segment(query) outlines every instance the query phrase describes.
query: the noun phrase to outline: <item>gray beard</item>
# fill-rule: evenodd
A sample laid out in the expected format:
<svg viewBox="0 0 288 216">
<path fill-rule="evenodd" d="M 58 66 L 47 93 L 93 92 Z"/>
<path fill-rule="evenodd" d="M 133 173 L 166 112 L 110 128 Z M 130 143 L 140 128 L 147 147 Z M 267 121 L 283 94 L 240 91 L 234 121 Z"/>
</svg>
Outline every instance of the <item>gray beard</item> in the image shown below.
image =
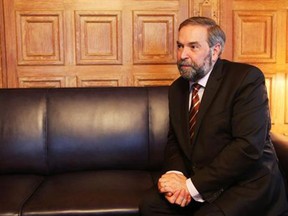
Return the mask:
<svg viewBox="0 0 288 216">
<path fill-rule="evenodd" d="M 185 60 L 181 60 L 177 62 L 178 69 L 180 73 L 180 74 L 183 78 L 188 80 L 191 81 L 196 82 L 202 78 L 211 70 L 213 66 L 211 52 L 210 52 L 208 56 L 204 59 L 204 62 L 202 66 L 194 65 L 196 64 L 185 63 Z M 186 65 L 190 66 L 189 68 L 185 69 L 181 68 L 182 65 Z"/>
<path fill-rule="evenodd" d="M 179 69 L 180 73 L 180 74 L 183 78 L 188 80 L 191 81 L 196 82 L 205 76 L 209 71 L 205 72 L 207 71 L 203 70 L 203 68 L 195 69 L 196 68 L 190 68 L 190 70 L 185 70 L 185 71 L 181 69 Z"/>
</svg>

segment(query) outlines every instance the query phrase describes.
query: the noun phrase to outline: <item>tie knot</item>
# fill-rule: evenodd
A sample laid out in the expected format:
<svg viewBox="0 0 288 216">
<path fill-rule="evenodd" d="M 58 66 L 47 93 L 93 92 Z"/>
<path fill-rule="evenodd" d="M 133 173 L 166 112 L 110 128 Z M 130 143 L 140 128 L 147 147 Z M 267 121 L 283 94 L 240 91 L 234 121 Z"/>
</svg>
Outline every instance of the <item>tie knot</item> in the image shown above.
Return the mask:
<svg viewBox="0 0 288 216">
<path fill-rule="evenodd" d="M 197 93 L 202 86 L 200 84 L 196 83 L 195 82 L 192 86 L 194 92 L 195 90 Z"/>
</svg>

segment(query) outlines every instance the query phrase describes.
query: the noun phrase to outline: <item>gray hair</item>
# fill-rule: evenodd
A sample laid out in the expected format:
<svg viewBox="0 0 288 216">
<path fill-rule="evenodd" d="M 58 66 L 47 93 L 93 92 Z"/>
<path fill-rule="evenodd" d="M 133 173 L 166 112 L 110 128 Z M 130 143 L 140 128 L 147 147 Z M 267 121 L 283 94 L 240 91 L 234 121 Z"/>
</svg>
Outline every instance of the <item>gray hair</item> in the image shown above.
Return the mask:
<svg viewBox="0 0 288 216">
<path fill-rule="evenodd" d="M 190 17 L 182 22 L 179 27 L 178 30 L 179 32 L 184 26 L 191 25 L 198 25 L 207 27 L 208 35 L 207 41 L 210 48 L 219 43 L 221 47 L 219 56 L 220 56 L 224 49 L 226 38 L 224 31 L 221 28 L 213 19 L 206 17 Z"/>
</svg>

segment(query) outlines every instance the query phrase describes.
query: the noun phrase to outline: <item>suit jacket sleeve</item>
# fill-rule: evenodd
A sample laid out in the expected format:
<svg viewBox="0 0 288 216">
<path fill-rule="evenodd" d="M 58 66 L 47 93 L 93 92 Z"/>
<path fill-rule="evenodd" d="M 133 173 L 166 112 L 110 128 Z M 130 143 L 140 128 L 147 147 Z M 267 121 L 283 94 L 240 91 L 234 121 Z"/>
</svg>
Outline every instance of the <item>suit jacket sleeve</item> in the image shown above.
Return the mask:
<svg viewBox="0 0 288 216">
<path fill-rule="evenodd" d="M 179 145 L 176 138 L 172 127 L 170 123 L 168 134 L 168 139 L 167 144 L 165 150 L 165 161 L 164 172 L 171 171 L 171 170 L 183 172 L 182 173 L 187 176 L 188 175 L 186 167 L 184 161 L 184 157 L 182 151 L 179 147 Z"/>
</svg>

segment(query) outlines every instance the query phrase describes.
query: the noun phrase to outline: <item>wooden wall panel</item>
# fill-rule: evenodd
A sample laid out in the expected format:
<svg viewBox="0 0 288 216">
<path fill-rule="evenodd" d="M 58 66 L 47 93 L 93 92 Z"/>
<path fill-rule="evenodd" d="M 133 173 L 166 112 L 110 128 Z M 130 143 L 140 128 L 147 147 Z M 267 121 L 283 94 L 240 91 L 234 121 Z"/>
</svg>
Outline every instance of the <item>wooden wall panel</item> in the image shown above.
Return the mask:
<svg viewBox="0 0 288 216">
<path fill-rule="evenodd" d="M 274 83 L 272 91 L 272 99 L 270 109 L 272 113 L 271 118 L 272 116 L 272 130 L 277 132 L 280 133 L 288 135 L 287 108 L 287 89 L 287 74 L 283 73 L 275 73 L 274 78 Z"/>
<path fill-rule="evenodd" d="M 273 90 L 275 87 L 276 74 L 271 73 L 267 73 L 265 76 L 265 82 L 267 90 L 268 97 L 269 99 L 269 103 L 271 119 L 271 123 L 274 124 L 274 118 L 276 110 L 273 105 L 274 103 L 275 105 L 275 99 L 273 95 L 274 95 L 273 92 L 274 94 Z"/>
<path fill-rule="evenodd" d="M 178 24 L 188 16 L 188 0 L 182 0 L 112 0 L 93 1 L 85 0 L 80 1 L 70 0 L 44 0 L 39 2 L 32 0 L 2 0 L 4 4 L 5 25 L 10 27 L 4 30 L 7 38 L 7 63 L 8 67 L 7 86 L 12 88 L 16 87 L 39 85 L 43 83 L 43 87 L 50 87 L 44 81 L 35 83 L 33 77 L 41 80 L 42 76 L 51 80 L 61 77 L 64 81 L 60 86 L 65 87 L 100 86 L 113 86 L 117 85 L 124 86 L 142 85 L 138 82 L 134 82 L 134 78 L 144 73 L 148 76 L 152 76 L 157 73 L 165 73 L 169 76 L 178 77 L 178 71 L 176 65 L 176 51 L 175 47 Z M 164 76 L 162 85 L 167 85 L 167 80 Z M 27 84 L 30 78 L 32 84 Z M 151 81 L 151 85 L 156 82 Z"/>
<path fill-rule="evenodd" d="M 288 73 L 285 74 L 285 79 L 286 81 L 284 90 L 285 90 L 284 100 L 285 100 L 284 110 L 285 114 L 284 112 L 285 117 L 284 118 L 284 122 L 288 129 Z M 285 131 L 286 135 L 288 135 L 288 130 Z"/>
<path fill-rule="evenodd" d="M 0 0 L 0 88 L 6 87 L 6 61 L 5 44 L 5 35 L 4 18 L 3 14 L 4 16 L 3 0 Z"/>
<path fill-rule="evenodd" d="M 17 53 L 19 65 L 53 65 L 55 64 L 60 65 L 64 64 L 63 36 L 63 17 L 62 12 L 52 11 L 17 11 L 16 15 L 17 29 L 17 44 L 18 49 Z"/>
<path fill-rule="evenodd" d="M 139 74 L 134 76 L 134 82 L 136 86 L 165 86 L 169 85 L 175 80 L 175 76 L 173 75 L 168 76 L 164 74 L 149 74 L 151 75 L 143 74 Z"/>
<path fill-rule="evenodd" d="M 19 78 L 20 85 L 18 86 L 21 88 L 39 88 L 43 87 L 50 88 L 57 88 L 64 87 L 65 85 L 65 81 L 63 77 L 40 77 L 42 78 L 36 77 L 22 77 L 24 78 Z"/>
<path fill-rule="evenodd" d="M 288 51 L 287 53 L 288 47 L 288 41 L 287 43 L 288 39 L 288 9 L 287 7 L 286 14 L 286 18 L 287 22 L 286 25 L 286 63 L 288 63 Z"/>
<path fill-rule="evenodd" d="M 212 18 L 218 23 L 220 23 L 220 4 L 219 0 L 189 0 L 189 11 L 190 11 L 189 15 L 192 16 L 204 16 Z"/>
<path fill-rule="evenodd" d="M 176 63 L 176 55 L 175 44 L 177 29 L 177 16 L 175 12 L 171 11 L 156 11 L 152 12 L 138 11 L 134 11 L 134 63 L 139 64 L 149 63 L 151 64 L 155 63 L 159 64 L 172 63 Z"/>
<path fill-rule="evenodd" d="M 99 12 L 95 11 L 75 11 L 76 29 L 76 42 L 77 64 L 83 65 L 86 64 L 122 64 L 122 37 L 121 26 L 122 22 L 121 17 L 121 11 L 103 11 Z"/>
<path fill-rule="evenodd" d="M 120 76 L 112 78 L 110 77 L 102 77 L 96 76 L 92 77 L 86 76 L 80 77 L 82 76 L 78 76 L 77 79 L 77 85 L 80 87 L 89 87 L 102 86 L 117 87 L 121 86 L 121 78 Z"/>
<path fill-rule="evenodd" d="M 275 62 L 276 58 L 276 33 L 275 29 L 276 25 L 276 13 L 274 12 L 260 11 L 234 11 L 234 42 L 233 40 L 234 48 L 234 60 L 244 62 Z M 254 39 L 257 38 L 257 40 Z"/>
<path fill-rule="evenodd" d="M 2 45 L 3 47 L 3 36 L 2 38 L 0 34 L 0 87 L 4 86 L 3 85 L 3 81 L 2 78 L 4 73 L 4 69 L 3 68 L 4 65 L 3 52 L 4 54 L 3 50 Z M 0 30 L 1 32 L 1 28 L 2 24 L 0 21 Z"/>
</svg>

